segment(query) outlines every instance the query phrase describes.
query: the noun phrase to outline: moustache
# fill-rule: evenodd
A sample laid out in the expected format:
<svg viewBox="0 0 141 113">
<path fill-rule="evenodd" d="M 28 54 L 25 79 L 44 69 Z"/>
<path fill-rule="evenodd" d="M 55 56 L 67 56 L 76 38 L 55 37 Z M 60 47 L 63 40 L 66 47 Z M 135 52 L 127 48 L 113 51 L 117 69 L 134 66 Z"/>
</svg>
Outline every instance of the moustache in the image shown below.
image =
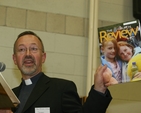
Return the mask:
<svg viewBox="0 0 141 113">
<path fill-rule="evenodd" d="M 23 63 L 30 60 L 30 61 L 35 63 L 35 61 L 34 57 L 33 57 L 29 55 L 27 57 L 26 55 L 23 59 Z"/>
</svg>

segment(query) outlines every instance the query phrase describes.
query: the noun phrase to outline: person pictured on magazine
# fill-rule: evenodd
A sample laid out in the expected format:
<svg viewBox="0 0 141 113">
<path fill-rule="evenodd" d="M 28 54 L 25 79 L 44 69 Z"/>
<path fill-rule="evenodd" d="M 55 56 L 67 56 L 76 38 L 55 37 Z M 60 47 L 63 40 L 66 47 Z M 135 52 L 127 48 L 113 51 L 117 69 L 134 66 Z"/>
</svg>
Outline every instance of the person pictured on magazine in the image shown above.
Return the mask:
<svg viewBox="0 0 141 113">
<path fill-rule="evenodd" d="M 116 55 L 117 57 L 117 43 L 116 39 L 111 37 L 112 38 L 107 39 L 109 40 L 104 40 L 102 41 L 101 50 L 102 54 L 101 57 L 101 61 L 104 66 L 106 64 L 111 71 L 112 73 L 112 78 L 114 81 L 115 84 L 123 82 L 122 81 L 122 75 L 120 74 L 122 74 L 121 70 L 122 72 L 121 67 L 121 61 L 118 59 L 117 59 Z M 116 80 L 114 80 L 115 77 Z"/>
<path fill-rule="evenodd" d="M 82 105 L 79 95 L 78 96 L 76 85 L 72 81 L 56 78 L 52 78 L 44 74 L 42 70 L 42 65 L 45 61 L 46 59 L 46 55 L 43 44 L 41 38 L 31 31 L 25 31 L 18 35 L 18 36 L 14 44 L 14 47 L 13 52 L 14 50 L 13 59 L 13 60 L 16 66 L 17 65 L 20 71 L 22 76 L 22 80 L 20 85 L 12 90 L 14 91 L 14 92 L 21 102 L 19 106 L 15 109 L 14 113 L 105 113 L 108 106 L 112 98 L 110 93 L 108 89 L 107 88 L 109 85 L 107 81 L 105 81 L 105 77 L 108 76 L 109 72 L 107 72 L 107 66 L 99 66 L 94 76 L 94 83 L 96 83 L 92 86 L 88 96 L 85 103 Z"/>
<path fill-rule="evenodd" d="M 135 56 L 141 53 L 141 48 L 139 46 L 135 47 L 134 46 L 130 44 L 125 41 L 120 41 L 117 43 L 118 47 L 118 56 L 121 58 L 122 62 L 122 74 L 123 82 L 129 82 L 130 80 L 130 78 L 127 74 L 127 70 L 128 62 Z M 140 72 L 136 74 L 134 75 L 136 76 L 141 77 L 141 72 Z"/>
</svg>

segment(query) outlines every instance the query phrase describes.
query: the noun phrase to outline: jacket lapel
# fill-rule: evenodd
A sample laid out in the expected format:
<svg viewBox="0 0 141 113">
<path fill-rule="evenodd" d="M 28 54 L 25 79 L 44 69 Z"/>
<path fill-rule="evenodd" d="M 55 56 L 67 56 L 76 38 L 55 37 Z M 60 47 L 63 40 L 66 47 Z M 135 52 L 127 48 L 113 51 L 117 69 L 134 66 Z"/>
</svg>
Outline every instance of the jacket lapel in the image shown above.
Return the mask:
<svg viewBox="0 0 141 113">
<path fill-rule="evenodd" d="M 44 91 L 48 90 L 49 87 L 48 82 L 50 81 L 49 77 L 48 77 L 45 75 L 43 73 L 37 82 L 32 92 L 31 91 L 31 95 L 29 97 L 23 110 L 23 112 L 27 110 L 40 96 L 44 93 Z"/>
</svg>

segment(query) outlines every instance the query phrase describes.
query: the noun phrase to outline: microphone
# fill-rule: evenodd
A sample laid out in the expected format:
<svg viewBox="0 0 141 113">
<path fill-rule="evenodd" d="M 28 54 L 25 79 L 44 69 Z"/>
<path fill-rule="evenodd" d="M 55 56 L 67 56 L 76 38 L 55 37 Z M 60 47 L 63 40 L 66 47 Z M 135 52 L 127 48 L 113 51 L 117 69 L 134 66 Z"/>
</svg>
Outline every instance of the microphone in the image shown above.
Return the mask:
<svg viewBox="0 0 141 113">
<path fill-rule="evenodd" d="M 0 72 L 4 71 L 6 67 L 6 65 L 2 62 L 0 62 Z"/>
</svg>

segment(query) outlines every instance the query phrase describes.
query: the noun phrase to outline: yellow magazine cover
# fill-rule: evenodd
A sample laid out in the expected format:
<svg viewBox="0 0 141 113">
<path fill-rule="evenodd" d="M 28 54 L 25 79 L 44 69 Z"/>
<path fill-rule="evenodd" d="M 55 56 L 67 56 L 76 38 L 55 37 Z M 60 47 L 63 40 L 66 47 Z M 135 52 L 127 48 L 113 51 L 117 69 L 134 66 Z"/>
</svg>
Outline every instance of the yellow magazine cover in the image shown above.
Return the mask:
<svg viewBox="0 0 141 113">
<path fill-rule="evenodd" d="M 103 27 L 99 27 L 98 30 L 99 47 L 100 51 L 100 58 L 102 65 L 107 65 L 109 70 L 111 73 L 111 80 L 112 84 L 115 84 L 128 82 L 141 80 L 141 38 L 140 33 L 141 35 L 140 21 L 138 20 L 132 20 L 134 21 L 129 21 L 112 25 Z"/>
</svg>

